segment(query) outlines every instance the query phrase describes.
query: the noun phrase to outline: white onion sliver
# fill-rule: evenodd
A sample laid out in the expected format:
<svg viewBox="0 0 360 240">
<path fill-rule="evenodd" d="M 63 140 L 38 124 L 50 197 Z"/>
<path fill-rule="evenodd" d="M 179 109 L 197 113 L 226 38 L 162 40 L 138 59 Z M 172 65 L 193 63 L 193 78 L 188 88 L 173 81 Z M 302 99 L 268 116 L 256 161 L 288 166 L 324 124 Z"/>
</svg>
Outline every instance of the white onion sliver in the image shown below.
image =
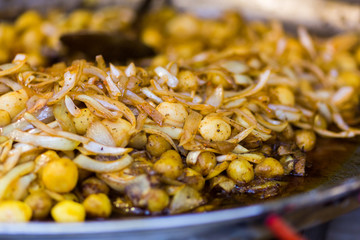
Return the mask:
<svg viewBox="0 0 360 240">
<path fill-rule="evenodd" d="M 239 143 L 233 150 L 232 152 L 237 154 L 246 153 L 250 151 L 241 145 Z"/>
<path fill-rule="evenodd" d="M 72 161 L 81 168 L 90 171 L 99 173 L 119 171 L 131 164 L 133 160 L 132 157 L 127 154 L 122 157 L 119 159 L 111 161 L 99 161 L 86 156 L 82 154 L 80 154 Z"/>
<path fill-rule="evenodd" d="M 69 112 L 72 116 L 77 117 L 81 114 L 81 110 L 75 105 L 71 98 L 67 95 L 65 97 L 65 105 Z"/>
<path fill-rule="evenodd" d="M 2 83 L 9 87 L 14 91 L 17 91 L 23 88 L 21 85 L 8 78 L 0 78 L 0 83 Z"/>
<path fill-rule="evenodd" d="M 45 148 L 49 149 L 56 150 L 68 151 L 73 150 L 78 146 L 79 142 L 71 140 L 61 137 L 54 137 L 50 136 L 36 135 L 25 132 L 20 131 L 16 129 L 10 133 L 9 136 L 11 138 L 15 141 Z"/>
<path fill-rule="evenodd" d="M 213 92 L 206 101 L 206 104 L 208 104 L 215 107 L 216 108 L 220 107 L 221 103 L 222 104 L 224 93 L 223 87 L 220 85 L 216 87 Z"/>
<path fill-rule="evenodd" d="M 6 191 L 11 183 L 20 177 L 29 173 L 33 170 L 35 165 L 33 161 L 31 161 L 17 166 L 15 167 L 11 170 L 4 176 L 0 178 L 0 200 L 1 200 L 6 196 L 4 196 Z"/>
<path fill-rule="evenodd" d="M 119 89 L 113 81 L 111 77 L 109 76 L 107 76 L 104 81 L 105 86 L 106 86 L 108 91 L 111 95 L 112 96 L 116 97 L 121 95 L 121 93 Z"/>
<path fill-rule="evenodd" d="M 132 149 L 130 148 L 112 147 L 97 143 L 93 141 L 91 141 L 83 145 L 84 149 L 94 154 L 109 155 L 120 155 L 128 153 L 132 151 Z"/>
<path fill-rule="evenodd" d="M 141 92 L 149 98 L 155 102 L 158 103 L 158 104 L 163 102 L 164 101 L 150 90 L 147 88 L 145 87 L 141 89 Z"/>
<path fill-rule="evenodd" d="M 344 103 L 348 101 L 350 99 L 354 92 L 354 88 L 349 86 L 344 86 L 337 90 L 337 92 L 333 95 L 331 99 L 331 103 L 337 106 L 339 106 Z"/>
<path fill-rule="evenodd" d="M 146 129 L 154 129 L 163 132 L 168 135 L 173 139 L 179 140 L 181 136 L 183 133 L 183 129 L 181 128 L 169 126 L 163 126 L 161 127 L 157 125 L 149 125 L 147 124 L 143 126 L 145 130 Z"/>
<path fill-rule="evenodd" d="M 154 71 L 159 77 L 166 81 L 167 85 L 172 88 L 174 88 L 178 86 L 179 80 L 164 68 L 159 66 L 160 67 L 156 67 Z"/>
<path fill-rule="evenodd" d="M 76 73 L 72 73 L 69 71 L 67 71 L 64 75 L 64 81 L 65 81 L 64 85 L 59 92 L 56 93 L 49 99 L 48 103 L 50 104 L 54 103 L 59 100 L 75 86 L 76 82 Z"/>
<path fill-rule="evenodd" d="M 136 68 L 134 64 L 135 63 L 130 63 L 126 69 L 125 70 L 125 75 L 128 77 L 135 76 L 136 74 Z"/>
<path fill-rule="evenodd" d="M 202 152 L 203 151 L 190 151 L 187 156 L 186 159 L 186 163 L 189 165 L 195 165 L 199 156 Z"/>
</svg>

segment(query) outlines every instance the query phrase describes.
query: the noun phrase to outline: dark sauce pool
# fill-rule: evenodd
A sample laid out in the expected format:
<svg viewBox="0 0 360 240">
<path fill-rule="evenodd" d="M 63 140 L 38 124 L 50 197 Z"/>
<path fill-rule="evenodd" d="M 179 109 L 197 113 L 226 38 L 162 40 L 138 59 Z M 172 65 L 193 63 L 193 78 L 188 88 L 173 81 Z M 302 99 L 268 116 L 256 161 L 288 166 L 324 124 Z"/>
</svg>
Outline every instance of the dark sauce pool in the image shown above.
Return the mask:
<svg viewBox="0 0 360 240">
<path fill-rule="evenodd" d="M 344 163 L 348 163 L 351 157 L 354 161 L 354 153 L 360 144 L 360 138 L 348 139 L 339 139 L 319 138 L 315 149 L 307 153 L 306 176 L 302 177 L 298 176 L 287 176 L 278 180 L 279 186 L 275 187 L 276 196 L 268 197 L 261 197 L 261 193 L 254 194 L 241 190 L 230 193 L 211 191 L 205 195 L 208 200 L 207 204 L 194 210 L 194 212 L 199 212 L 238 207 L 261 203 L 271 200 L 282 198 L 312 190 L 320 186 L 338 181 L 351 176 L 350 169 L 343 169 Z M 136 208 L 130 208 L 128 212 L 120 211 L 115 210 L 112 219 L 123 219 L 143 217 L 149 217 L 152 213 Z M 360 168 L 360 161 L 355 162 L 359 162 L 358 167 L 351 166 L 355 176 L 359 171 L 355 170 Z M 167 215 L 165 210 L 162 215 Z M 343 175 L 341 171 L 347 172 Z M 360 150 L 359 153 L 360 160 Z"/>
<path fill-rule="evenodd" d="M 346 171 L 346 176 L 351 177 L 350 169 L 343 169 L 344 164 L 353 156 L 360 143 L 360 139 L 339 139 L 319 138 L 315 149 L 307 153 L 306 175 L 304 177 L 294 176 L 287 176 L 278 181 L 285 183 L 284 186 L 279 186 L 279 192 L 276 196 L 264 198 L 259 197 L 259 194 L 230 194 L 224 198 L 224 195 L 214 197 L 212 201 L 218 206 L 214 209 L 220 209 L 244 206 L 281 198 L 312 190 L 325 184 L 330 184 L 334 182 L 342 180 L 342 172 Z M 357 171 L 354 168 L 355 175 Z"/>
</svg>

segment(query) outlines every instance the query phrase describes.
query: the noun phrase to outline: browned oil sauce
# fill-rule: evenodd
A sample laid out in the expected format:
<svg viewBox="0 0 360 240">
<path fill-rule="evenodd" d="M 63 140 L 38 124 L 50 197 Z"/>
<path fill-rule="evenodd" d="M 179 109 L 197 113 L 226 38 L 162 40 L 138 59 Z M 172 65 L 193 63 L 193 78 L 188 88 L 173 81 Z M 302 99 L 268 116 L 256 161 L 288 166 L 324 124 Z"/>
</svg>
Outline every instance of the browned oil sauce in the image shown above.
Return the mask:
<svg viewBox="0 0 360 240">
<path fill-rule="evenodd" d="M 348 161 L 360 143 L 359 139 L 329 139 L 319 138 L 315 149 L 307 153 L 307 159 L 306 176 L 302 177 L 296 176 L 288 176 L 280 181 L 287 181 L 287 185 L 281 190 L 279 194 L 274 197 L 263 199 L 259 199 L 259 197 L 252 196 L 248 194 L 241 194 L 229 195 L 226 199 L 220 200 L 219 198 L 215 198 L 222 203 L 216 208 L 226 208 L 244 206 L 281 198 L 308 191 L 320 186 L 330 180 L 342 167 L 346 161 Z"/>
<path fill-rule="evenodd" d="M 207 194 L 209 210 L 229 208 L 244 206 L 281 198 L 308 191 L 313 189 L 330 180 L 342 167 L 345 162 L 348 161 L 351 156 L 360 143 L 359 139 L 327 139 L 319 138 L 317 144 L 316 148 L 307 154 L 307 161 L 306 176 L 302 177 L 296 176 L 287 176 L 279 181 L 288 183 L 281 188 L 280 194 L 273 197 L 262 199 L 257 196 L 250 194 L 236 191 L 230 194 L 218 193 L 211 192 L 211 194 Z M 114 213 L 112 217 L 116 219 L 120 218 L 124 218 L 124 214 L 128 218 L 150 215 L 152 214 L 141 211 L 138 213 L 133 212 L 125 214 L 123 213 Z"/>
</svg>

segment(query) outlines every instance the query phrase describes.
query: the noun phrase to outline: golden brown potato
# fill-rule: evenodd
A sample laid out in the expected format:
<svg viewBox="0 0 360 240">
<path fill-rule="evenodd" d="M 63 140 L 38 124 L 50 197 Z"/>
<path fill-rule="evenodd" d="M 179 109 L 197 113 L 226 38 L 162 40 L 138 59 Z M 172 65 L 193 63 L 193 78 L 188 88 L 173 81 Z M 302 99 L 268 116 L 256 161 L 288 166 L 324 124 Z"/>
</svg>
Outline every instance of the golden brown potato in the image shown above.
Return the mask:
<svg viewBox="0 0 360 240">
<path fill-rule="evenodd" d="M 238 160 L 233 160 L 228 167 L 226 173 L 227 171 L 227 175 L 233 180 L 237 182 L 244 182 L 246 183 L 251 181 L 254 177 L 254 170 L 252 164 L 251 164 L 247 161 L 243 159 L 236 159 Z"/>
<path fill-rule="evenodd" d="M 270 157 L 266 158 L 260 163 L 256 165 L 255 170 L 255 175 L 266 178 L 272 178 L 278 176 L 280 176 L 284 174 L 284 169 L 280 162 L 273 158 Z"/>
<path fill-rule="evenodd" d="M 158 135 L 149 135 L 148 139 L 147 140 L 146 149 L 151 155 L 155 157 L 159 157 L 165 152 L 168 150 L 172 149 L 172 148 L 169 142 L 167 141 L 162 137 Z"/>
<path fill-rule="evenodd" d="M 43 191 L 36 191 L 27 196 L 25 200 L 24 201 L 32 210 L 32 217 L 35 219 L 44 219 L 49 216 L 50 211 L 53 204 L 53 202 L 49 195 L 47 194 Z"/>
<path fill-rule="evenodd" d="M 64 200 L 60 202 L 59 202 L 52 208 L 51 213 L 52 218 L 57 222 L 81 222 L 85 220 L 86 212 L 84 207 L 82 204 L 68 200 Z"/>
<path fill-rule="evenodd" d="M 41 175 L 42 182 L 44 183 L 45 187 L 52 191 L 61 193 L 65 193 L 69 192 L 74 189 L 77 183 L 78 177 L 78 170 L 76 164 L 72 160 L 65 158 L 59 158 L 49 162 L 43 167 Z"/>
<path fill-rule="evenodd" d="M 11 118 L 12 119 L 23 110 L 26 108 L 26 102 L 27 102 L 29 98 L 25 90 L 21 88 L 21 90 L 9 92 L 5 94 L 0 97 L 0 109 L 8 112 Z"/>
<path fill-rule="evenodd" d="M 154 170 L 159 173 L 166 177 L 171 178 L 176 178 L 180 176 L 182 172 L 183 166 L 183 164 L 180 155 L 174 150 L 168 150 L 162 154 L 159 160 L 155 162 L 154 166 Z"/>
<path fill-rule="evenodd" d="M 211 152 L 202 152 L 198 157 L 195 165 L 192 165 L 191 168 L 202 174 L 204 176 L 208 175 L 211 170 L 215 167 L 217 163 L 215 154 Z"/>
<path fill-rule="evenodd" d="M 103 193 L 97 193 L 95 194 L 91 194 L 87 196 L 83 203 L 86 212 L 88 216 L 94 217 L 105 218 L 110 216 L 112 210 L 112 206 L 108 196 Z"/>
</svg>

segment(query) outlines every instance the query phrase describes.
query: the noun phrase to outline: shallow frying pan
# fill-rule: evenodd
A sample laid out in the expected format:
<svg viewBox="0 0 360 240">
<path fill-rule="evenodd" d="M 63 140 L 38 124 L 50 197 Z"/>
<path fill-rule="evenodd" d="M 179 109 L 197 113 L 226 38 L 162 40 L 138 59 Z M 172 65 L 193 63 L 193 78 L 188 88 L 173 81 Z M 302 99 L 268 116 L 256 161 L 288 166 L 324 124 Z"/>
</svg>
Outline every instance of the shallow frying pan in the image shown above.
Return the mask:
<svg viewBox="0 0 360 240">
<path fill-rule="evenodd" d="M 82 223 L 72 223 L 34 222 L 23 224 L 0 224 L 0 239 L 99 239 L 168 239 L 262 239 L 271 235 L 264 225 L 264 221 L 269 214 L 275 213 L 280 215 L 298 230 L 304 229 L 329 220 L 359 207 L 360 179 L 360 147 L 345 149 L 349 145 L 336 142 L 336 146 L 343 146 L 346 152 L 354 152 L 350 157 L 344 155 L 334 158 L 336 162 L 328 163 L 322 154 L 313 158 L 312 167 L 309 171 L 310 179 L 304 186 L 304 191 L 285 197 L 270 200 L 246 206 L 236 207 L 209 212 L 184 214 L 173 216 L 130 218 L 102 221 L 89 221 Z M 337 167 L 330 170 L 331 174 L 327 172 L 327 178 L 317 176 L 317 171 L 323 171 L 320 169 L 329 169 L 330 164 Z M 186 0 L 180 3 L 173 1 L 173 5 L 184 8 Z M 0 5 L 2 12 L 8 1 L 0 0 Z M 188 9 L 198 11 L 194 2 Z M 337 30 L 351 28 L 351 23 L 342 28 L 338 27 Z M 68 1 L 73 8 L 75 1 Z M 234 4 L 234 0 L 225 2 Z M 197 1 L 200 5 L 205 1 Z M 305 1 L 299 1 L 300 5 Z M 336 29 L 335 24 L 331 28 Z"/>
</svg>

